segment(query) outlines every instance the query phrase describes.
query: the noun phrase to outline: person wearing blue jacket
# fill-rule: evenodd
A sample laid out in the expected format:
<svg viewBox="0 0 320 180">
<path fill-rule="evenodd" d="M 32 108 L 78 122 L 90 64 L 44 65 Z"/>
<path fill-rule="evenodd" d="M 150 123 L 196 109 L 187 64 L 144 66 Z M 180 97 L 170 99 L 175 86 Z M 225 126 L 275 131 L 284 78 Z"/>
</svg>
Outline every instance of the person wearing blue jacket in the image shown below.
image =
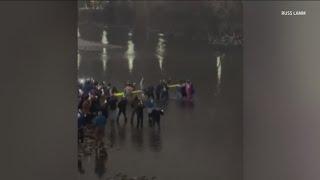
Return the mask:
<svg viewBox="0 0 320 180">
<path fill-rule="evenodd" d="M 155 107 L 155 102 L 152 96 L 150 96 L 145 103 L 145 105 L 147 109 L 149 123 L 150 127 L 153 123 L 152 124 L 152 119 L 151 114 L 153 110 Z"/>
</svg>

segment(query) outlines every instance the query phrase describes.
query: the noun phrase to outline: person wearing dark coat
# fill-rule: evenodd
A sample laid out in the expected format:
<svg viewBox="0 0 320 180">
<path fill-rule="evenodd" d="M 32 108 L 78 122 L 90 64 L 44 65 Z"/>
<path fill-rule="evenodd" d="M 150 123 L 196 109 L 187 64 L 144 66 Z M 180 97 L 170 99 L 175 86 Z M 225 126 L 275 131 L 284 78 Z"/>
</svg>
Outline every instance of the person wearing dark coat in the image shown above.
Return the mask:
<svg viewBox="0 0 320 180">
<path fill-rule="evenodd" d="M 169 89 L 168 85 L 164 80 L 162 87 L 163 87 L 161 91 L 160 99 L 166 101 L 169 99 Z"/>
<path fill-rule="evenodd" d="M 163 88 L 162 82 L 161 80 L 160 84 L 157 85 L 155 90 L 156 96 L 156 100 L 158 100 L 159 101 L 161 97 L 161 93 Z"/>
<path fill-rule="evenodd" d="M 119 119 L 121 114 L 123 114 L 123 115 L 125 119 L 125 123 L 127 123 L 126 109 L 127 105 L 127 99 L 124 97 L 122 97 L 118 104 L 119 111 L 118 114 L 117 121 L 119 124 Z"/>
<path fill-rule="evenodd" d="M 101 107 L 101 111 L 104 117 L 108 118 L 109 117 L 108 104 L 107 102 L 106 102 L 102 104 Z"/>
<path fill-rule="evenodd" d="M 111 119 L 115 120 L 116 116 L 117 106 L 118 100 L 116 96 L 111 96 L 110 98 L 109 96 L 108 102 L 109 110 L 110 108 L 109 115 L 110 119 Z"/>
<path fill-rule="evenodd" d="M 152 86 L 148 86 L 145 92 L 145 93 L 148 97 L 148 98 L 152 97 L 154 100 L 154 87 Z"/>
<path fill-rule="evenodd" d="M 156 123 L 157 125 L 160 130 L 160 123 L 161 115 L 165 114 L 164 113 L 163 110 L 159 108 L 155 108 L 155 110 L 154 108 L 151 114 L 153 121 L 153 125 L 154 127 Z"/>
<path fill-rule="evenodd" d="M 140 101 L 138 102 L 136 111 L 137 117 L 137 128 L 142 128 L 143 126 L 143 111 L 145 106 L 144 105 L 143 101 L 142 100 L 138 100 Z"/>
<path fill-rule="evenodd" d="M 137 110 L 137 106 L 139 102 L 139 98 L 136 96 L 135 96 L 131 104 L 132 109 L 131 120 L 131 124 L 133 124 L 134 117 L 136 114 Z"/>
</svg>

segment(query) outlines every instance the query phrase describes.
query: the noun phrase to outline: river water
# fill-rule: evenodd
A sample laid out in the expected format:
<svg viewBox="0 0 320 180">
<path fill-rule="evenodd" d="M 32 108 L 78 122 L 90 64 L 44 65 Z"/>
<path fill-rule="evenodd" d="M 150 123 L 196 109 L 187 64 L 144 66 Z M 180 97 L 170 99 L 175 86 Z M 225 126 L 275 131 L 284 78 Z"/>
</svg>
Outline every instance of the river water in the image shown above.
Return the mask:
<svg viewBox="0 0 320 180">
<path fill-rule="evenodd" d="M 123 30 L 109 28 L 105 29 L 90 24 L 80 26 L 79 35 L 83 39 L 93 41 L 100 41 L 111 44 L 121 45 L 123 49 L 103 49 L 91 52 L 82 51 L 78 52 L 78 78 L 90 77 L 112 83 L 120 87 L 128 80 L 134 81 L 138 83 L 141 76 L 145 78 L 145 84 L 157 84 L 161 78 L 170 78 L 174 80 L 191 80 L 195 87 L 194 103 L 186 103 L 171 99 L 161 122 L 161 130 L 153 129 L 147 126 L 146 119 L 144 128 L 140 130 L 133 128 L 129 125 L 108 127 L 106 140 L 113 147 L 108 150 L 108 159 L 100 161 L 93 156 L 82 158 L 84 173 L 77 176 L 79 180 L 105 179 L 110 174 L 122 172 L 130 176 L 154 176 L 162 180 L 193 180 L 197 179 L 222 180 L 232 180 L 241 179 L 242 173 L 242 47 L 214 47 L 203 41 L 193 41 L 187 38 L 171 39 L 165 34 L 157 33 L 150 35 L 148 41 L 140 41 L 134 38 L 134 34 L 127 29 Z"/>
</svg>

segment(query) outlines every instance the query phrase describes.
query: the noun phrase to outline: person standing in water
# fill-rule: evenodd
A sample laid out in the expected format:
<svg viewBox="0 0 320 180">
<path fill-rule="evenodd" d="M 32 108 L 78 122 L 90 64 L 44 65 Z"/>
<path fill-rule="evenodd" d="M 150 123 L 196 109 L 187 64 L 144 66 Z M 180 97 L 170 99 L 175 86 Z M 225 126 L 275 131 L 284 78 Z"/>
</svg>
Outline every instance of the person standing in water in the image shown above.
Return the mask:
<svg viewBox="0 0 320 180">
<path fill-rule="evenodd" d="M 136 115 L 137 111 L 137 107 L 139 102 L 139 98 L 137 96 L 136 94 L 131 104 L 132 109 L 131 118 L 131 124 L 133 124 L 134 116 Z"/>
<path fill-rule="evenodd" d="M 180 79 L 178 86 L 176 88 L 176 99 L 181 100 L 183 96 L 183 88 L 184 82 L 181 80 Z"/>
<path fill-rule="evenodd" d="M 161 100 L 164 100 L 165 103 L 169 98 L 169 89 L 167 81 L 163 80 L 162 91 L 160 97 Z"/>
<path fill-rule="evenodd" d="M 121 114 L 123 114 L 123 115 L 125 119 L 125 123 L 127 123 L 126 109 L 127 105 L 127 99 L 124 97 L 123 96 L 118 104 L 119 111 L 118 114 L 117 119 L 117 123 L 119 123 L 119 119 Z"/>
<path fill-rule="evenodd" d="M 140 99 L 139 98 L 139 102 L 138 102 L 136 111 L 137 115 L 137 128 L 142 128 L 143 126 L 143 116 L 144 104 L 142 100 Z"/>
<path fill-rule="evenodd" d="M 105 133 L 105 128 L 107 121 L 107 120 L 103 115 L 101 111 L 99 111 L 97 116 L 95 117 L 93 121 L 94 121 L 95 129 L 95 134 L 98 146 L 101 142 L 102 144 L 102 139 Z"/>
<path fill-rule="evenodd" d="M 164 113 L 163 110 L 159 108 L 155 108 L 155 110 L 154 108 L 151 114 L 153 121 L 153 125 L 154 127 L 156 123 L 158 127 L 159 130 L 160 128 L 160 123 L 161 115 L 165 114 Z"/>
<path fill-rule="evenodd" d="M 191 101 L 193 96 L 194 91 L 192 83 L 188 80 L 186 83 L 186 90 L 187 100 Z"/>
<path fill-rule="evenodd" d="M 148 115 L 149 125 L 152 126 L 153 124 L 152 120 L 152 116 L 151 114 L 154 108 L 155 108 L 155 104 L 154 99 L 151 95 L 150 98 L 149 96 L 146 102 L 146 106 Z"/>
<path fill-rule="evenodd" d="M 144 92 L 146 94 L 148 98 L 152 97 L 154 100 L 154 86 L 151 85 L 147 87 Z"/>
<path fill-rule="evenodd" d="M 159 101 L 160 99 L 161 94 L 163 86 L 162 85 L 162 81 L 161 79 L 159 83 L 156 87 L 156 91 L 155 89 L 156 96 L 156 100 Z"/>
<path fill-rule="evenodd" d="M 115 120 L 116 116 L 117 109 L 117 105 L 118 101 L 116 96 L 112 95 L 110 98 L 109 96 L 108 103 L 110 109 L 110 113 L 109 117 L 114 120 Z"/>
</svg>

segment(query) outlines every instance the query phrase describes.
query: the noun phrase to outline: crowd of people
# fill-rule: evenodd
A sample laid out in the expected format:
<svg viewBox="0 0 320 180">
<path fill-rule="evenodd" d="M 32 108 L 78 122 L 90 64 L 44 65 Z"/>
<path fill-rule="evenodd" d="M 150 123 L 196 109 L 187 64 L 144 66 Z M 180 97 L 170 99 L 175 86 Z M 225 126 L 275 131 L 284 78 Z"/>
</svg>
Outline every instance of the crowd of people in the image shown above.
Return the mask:
<svg viewBox="0 0 320 180">
<path fill-rule="evenodd" d="M 186 101 L 192 101 L 194 92 L 193 84 L 189 81 L 181 81 L 173 85 L 170 80 L 162 80 L 155 86 L 148 86 L 144 87 L 143 79 L 142 77 L 138 88 L 135 83 L 127 82 L 121 90 L 111 84 L 112 83 L 99 82 L 93 79 L 80 79 L 78 85 L 78 143 L 82 150 L 81 153 L 95 152 L 96 166 L 95 172 L 101 176 L 105 171 L 105 162 L 108 158 L 108 154 L 103 140 L 107 126 L 107 122 L 110 121 L 110 128 L 114 127 L 114 123 L 121 124 L 124 129 L 126 125 L 129 121 L 133 129 L 136 128 L 138 132 L 143 126 L 145 115 L 145 113 L 150 127 L 158 127 L 154 129 L 157 133 L 157 128 L 160 129 L 160 120 L 162 115 L 164 115 L 164 109 L 167 105 L 169 98 L 171 97 L 175 99 Z M 80 173 L 84 173 L 84 169 L 82 165 L 81 155 L 78 154 L 78 168 Z M 169 93 L 170 88 L 175 89 L 173 94 Z M 86 141 L 84 144 L 85 138 L 86 136 Z M 130 112 L 128 117 L 128 111 Z"/>
<path fill-rule="evenodd" d="M 161 80 L 159 84 L 155 86 L 151 86 L 143 87 L 143 77 L 140 82 L 140 89 L 137 88 L 135 83 L 127 82 L 124 86 L 123 90 L 121 91 L 110 83 L 106 84 L 105 82 L 99 82 L 93 79 L 79 80 L 78 87 L 78 139 L 79 143 L 83 143 L 85 134 L 85 129 L 88 128 L 94 129 L 94 138 L 98 141 L 103 139 L 108 119 L 112 123 L 116 122 L 118 125 L 123 118 L 124 124 L 127 124 L 129 118 L 130 119 L 130 124 L 134 126 L 134 121 L 136 117 L 136 128 L 143 128 L 145 110 L 146 112 L 150 128 L 151 127 L 158 127 L 160 130 L 160 120 L 164 112 L 163 108 L 166 106 L 169 99 L 169 88 L 172 87 L 176 88 L 176 96 L 177 98 L 191 101 L 194 93 L 194 89 L 192 83 L 189 81 L 181 81 L 173 86 L 169 84 L 171 80 Z M 131 107 L 131 116 L 129 117 L 127 111 L 128 107 Z"/>
</svg>

